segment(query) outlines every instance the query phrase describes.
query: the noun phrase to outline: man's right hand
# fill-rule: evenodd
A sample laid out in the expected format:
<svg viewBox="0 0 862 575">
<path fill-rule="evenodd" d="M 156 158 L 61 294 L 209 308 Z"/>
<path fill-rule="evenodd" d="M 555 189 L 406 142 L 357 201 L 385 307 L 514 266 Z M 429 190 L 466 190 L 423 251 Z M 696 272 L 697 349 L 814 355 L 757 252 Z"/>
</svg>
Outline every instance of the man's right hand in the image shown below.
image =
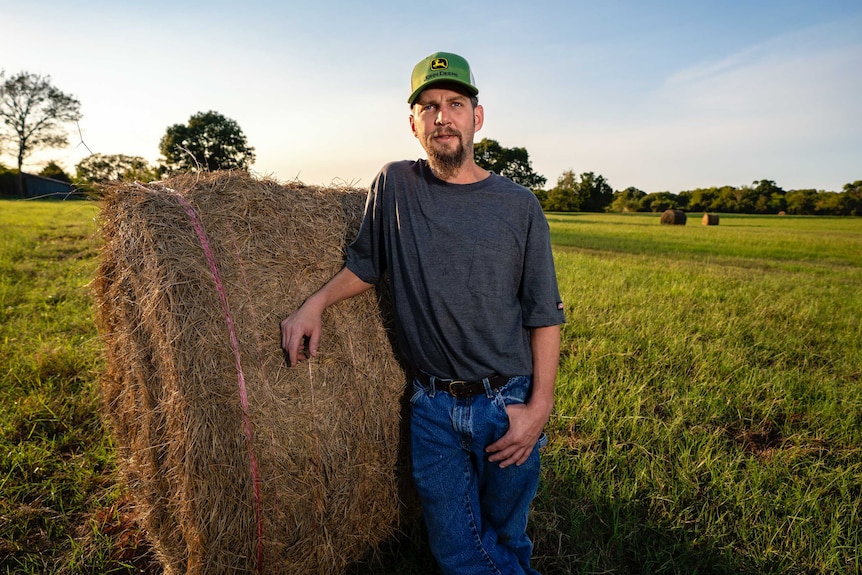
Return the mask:
<svg viewBox="0 0 862 575">
<path fill-rule="evenodd" d="M 294 366 L 300 361 L 316 357 L 322 330 L 322 313 L 328 306 L 357 295 L 371 288 L 372 284 L 365 283 L 345 266 L 319 290 L 306 300 L 300 307 L 281 322 L 281 329 L 282 347 L 287 356 L 290 366 Z"/>
<path fill-rule="evenodd" d="M 287 357 L 290 366 L 295 366 L 299 362 L 316 356 L 318 349 L 322 327 L 322 310 L 319 311 L 308 301 L 281 322 L 281 345 Z"/>
</svg>

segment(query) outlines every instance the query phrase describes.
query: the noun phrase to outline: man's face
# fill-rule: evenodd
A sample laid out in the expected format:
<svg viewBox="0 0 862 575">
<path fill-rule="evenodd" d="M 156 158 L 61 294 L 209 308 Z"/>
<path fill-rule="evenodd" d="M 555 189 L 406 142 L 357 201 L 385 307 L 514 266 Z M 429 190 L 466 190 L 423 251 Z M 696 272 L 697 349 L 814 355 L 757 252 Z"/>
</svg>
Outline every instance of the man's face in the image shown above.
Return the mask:
<svg viewBox="0 0 862 575">
<path fill-rule="evenodd" d="M 427 153 L 429 162 L 438 176 L 446 176 L 454 174 L 473 153 L 473 140 L 475 132 L 480 129 L 483 121 L 483 111 L 481 105 L 473 109 L 469 97 L 458 92 L 443 88 L 428 88 L 421 93 L 413 106 L 410 121 L 412 131 Z"/>
</svg>

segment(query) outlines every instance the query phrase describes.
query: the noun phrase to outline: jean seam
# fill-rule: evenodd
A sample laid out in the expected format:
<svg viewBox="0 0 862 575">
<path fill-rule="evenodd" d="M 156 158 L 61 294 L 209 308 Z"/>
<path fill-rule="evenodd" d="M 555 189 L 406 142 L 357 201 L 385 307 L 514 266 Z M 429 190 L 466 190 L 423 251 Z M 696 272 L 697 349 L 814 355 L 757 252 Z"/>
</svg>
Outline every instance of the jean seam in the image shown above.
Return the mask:
<svg viewBox="0 0 862 575">
<path fill-rule="evenodd" d="M 470 528 L 474 538 L 474 542 L 478 550 L 484 558 L 490 571 L 494 575 L 502 575 L 490 556 L 482 543 L 481 537 L 475 517 L 476 513 L 470 501 L 469 493 L 464 492 L 464 502 L 468 510 L 470 518 Z M 465 470 L 469 485 L 470 475 L 470 471 L 468 466 Z"/>
</svg>

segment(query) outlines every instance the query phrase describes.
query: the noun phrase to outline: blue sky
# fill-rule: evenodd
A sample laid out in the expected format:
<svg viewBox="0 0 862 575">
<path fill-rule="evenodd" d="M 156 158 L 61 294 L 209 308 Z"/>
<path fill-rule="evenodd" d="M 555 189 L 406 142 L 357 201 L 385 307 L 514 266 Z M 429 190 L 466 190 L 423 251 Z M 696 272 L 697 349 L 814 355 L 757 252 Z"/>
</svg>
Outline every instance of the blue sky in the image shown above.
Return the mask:
<svg viewBox="0 0 862 575">
<path fill-rule="evenodd" d="M 507 147 L 526 147 L 535 170 L 547 178 L 549 189 L 565 170 L 601 173 L 616 191 L 632 186 L 651 192 L 746 184 L 769 178 L 785 189 L 841 190 L 845 183 L 862 179 L 862 0 L 588 1 L 498 0 L 419 4 L 396 1 L 152 1 L 132 4 L 112 1 L 1 0 L 0 68 L 8 75 L 22 70 L 51 76 L 54 85 L 82 101 L 81 137 L 72 132 L 70 148 L 34 154 L 24 167 L 35 172 L 49 159 L 57 159 L 69 170 L 88 153 L 140 155 L 155 163 L 159 141 L 169 125 L 186 122 L 195 112 L 213 110 L 237 121 L 257 151 L 254 173 L 312 184 L 348 183 L 365 187 L 385 162 L 425 156 L 409 131 L 407 99 L 412 65 L 434 51 L 455 51 L 472 64 L 487 121 L 476 138 L 491 137 Z M 0 161 L 13 166 L 12 149 Z"/>
</svg>

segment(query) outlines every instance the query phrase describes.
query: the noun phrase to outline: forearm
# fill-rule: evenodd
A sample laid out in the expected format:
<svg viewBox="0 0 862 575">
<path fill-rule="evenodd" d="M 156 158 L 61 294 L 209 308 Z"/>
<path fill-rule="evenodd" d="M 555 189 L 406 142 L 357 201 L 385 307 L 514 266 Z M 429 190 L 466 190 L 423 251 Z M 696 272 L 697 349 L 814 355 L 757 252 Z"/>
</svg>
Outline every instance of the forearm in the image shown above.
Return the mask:
<svg viewBox="0 0 862 575">
<path fill-rule="evenodd" d="M 295 365 L 299 361 L 307 359 L 307 355 L 316 357 L 322 329 L 322 313 L 328 307 L 339 302 L 362 293 L 373 286 L 363 281 L 345 266 L 321 288 L 313 294 L 296 310 L 281 322 L 281 331 L 282 347 L 287 354 L 290 365 Z"/>
<path fill-rule="evenodd" d="M 307 306 L 311 306 L 321 312 L 326 308 L 339 302 L 348 299 L 364 292 L 373 287 L 373 284 L 366 283 L 345 266 L 322 287 L 303 303 L 303 307 Z"/>
<path fill-rule="evenodd" d="M 521 465 L 527 460 L 548 421 L 553 408 L 555 379 L 559 362 L 560 346 L 560 325 L 532 329 L 531 342 L 533 361 L 533 386 L 530 398 L 527 404 L 513 404 L 506 407 L 509 418 L 509 430 L 504 436 L 487 447 L 490 461 L 499 463 L 502 468 L 512 464 Z"/>
<path fill-rule="evenodd" d="M 534 409 L 540 410 L 548 418 L 553 408 L 555 382 L 559 365 L 561 332 L 561 325 L 535 328 L 531 332 L 531 343 L 533 363 L 533 387 L 529 405 Z"/>
</svg>

